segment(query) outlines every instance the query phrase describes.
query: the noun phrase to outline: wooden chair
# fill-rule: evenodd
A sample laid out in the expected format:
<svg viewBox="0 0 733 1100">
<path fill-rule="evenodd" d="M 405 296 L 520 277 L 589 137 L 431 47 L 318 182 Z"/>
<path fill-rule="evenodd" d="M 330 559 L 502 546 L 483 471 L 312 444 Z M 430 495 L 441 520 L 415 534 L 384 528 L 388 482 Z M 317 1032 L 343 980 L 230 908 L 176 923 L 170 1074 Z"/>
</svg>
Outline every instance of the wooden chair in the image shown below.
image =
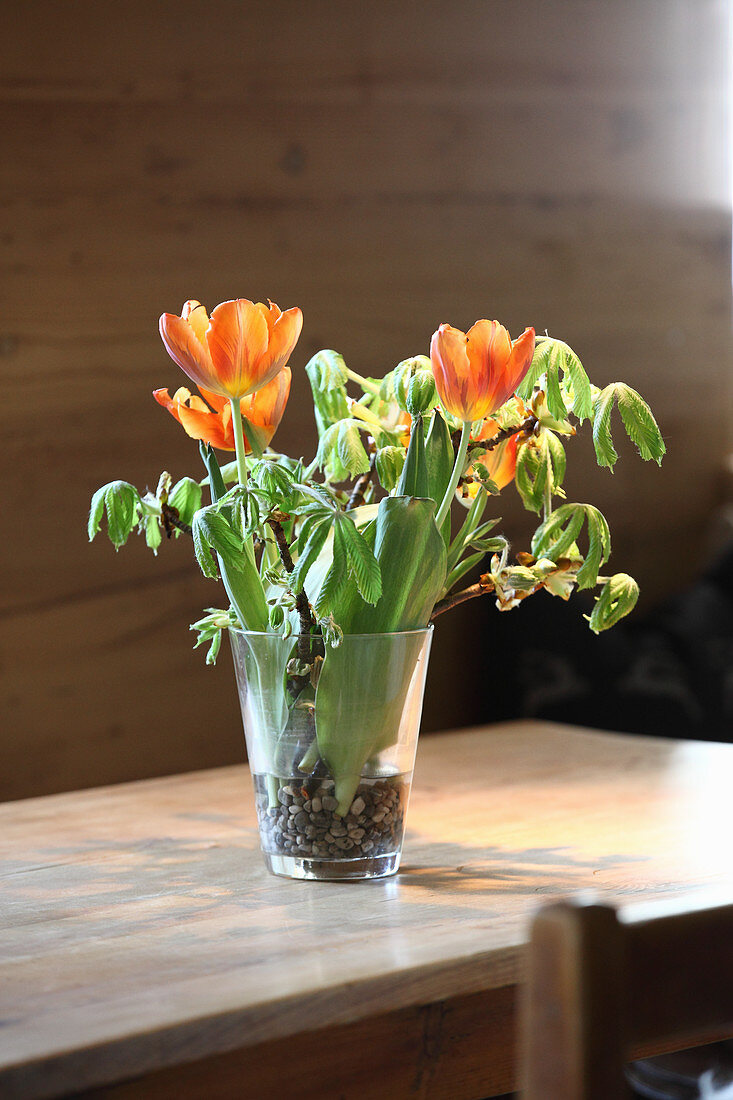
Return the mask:
<svg viewBox="0 0 733 1100">
<path fill-rule="evenodd" d="M 523 1100 L 618 1100 L 629 1095 L 623 1078 L 623 1065 L 628 1060 L 733 1036 L 733 905 L 715 908 L 668 906 L 662 914 L 637 920 L 604 905 L 563 902 L 542 907 L 533 920 L 521 1020 Z"/>
</svg>

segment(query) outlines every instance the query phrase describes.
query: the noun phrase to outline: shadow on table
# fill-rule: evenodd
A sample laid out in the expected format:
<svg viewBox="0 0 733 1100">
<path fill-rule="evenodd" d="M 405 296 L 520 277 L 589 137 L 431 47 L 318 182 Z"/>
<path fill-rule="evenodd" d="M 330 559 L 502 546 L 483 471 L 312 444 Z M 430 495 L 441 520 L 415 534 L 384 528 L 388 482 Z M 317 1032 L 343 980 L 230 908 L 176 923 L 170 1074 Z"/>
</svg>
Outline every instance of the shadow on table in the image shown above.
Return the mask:
<svg viewBox="0 0 733 1100">
<path fill-rule="evenodd" d="M 400 869 L 398 881 L 431 890 L 448 889 L 455 892 L 493 895 L 505 893 L 522 894 L 556 894 L 597 887 L 599 874 L 621 870 L 624 866 L 644 861 L 645 857 L 623 853 L 609 853 L 594 859 L 585 859 L 574 855 L 570 847 L 541 847 L 512 850 L 495 847 L 470 847 L 455 843 L 426 841 L 429 845 L 430 866 L 420 866 L 419 857 L 406 861 Z M 420 838 L 410 834 L 414 842 L 419 846 Z M 623 886 L 616 892 L 623 893 Z"/>
</svg>

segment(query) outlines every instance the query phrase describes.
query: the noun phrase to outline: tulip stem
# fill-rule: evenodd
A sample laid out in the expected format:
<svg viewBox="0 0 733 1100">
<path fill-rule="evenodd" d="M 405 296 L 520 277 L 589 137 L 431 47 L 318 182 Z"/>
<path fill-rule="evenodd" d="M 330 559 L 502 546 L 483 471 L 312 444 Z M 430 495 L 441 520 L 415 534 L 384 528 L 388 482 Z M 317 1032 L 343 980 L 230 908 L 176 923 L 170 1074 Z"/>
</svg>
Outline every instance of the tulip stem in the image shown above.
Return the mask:
<svg viewBox="0 0 733 1100">
<path fill-rule="evenodd" d="M 247 477 L 246 452 L 241 413 L 241 399 L 237 398 L 230 398 L 230 402 L 232 410 L 232 421 L 235 443 L 238 480 L 241 486 L 245 485 Z"/>
<path fill-rule="evenodd" d="M 363 390 L 375 396 L 379 396 L 380 388 L 377 384 L 372 382 L 347 367 L 347 377 L 361 386 Z"/>
<path fill-rule="evenodd" d="M 460 440 L 452 475 L 441 504 L 435 517 L 435 521 L 438 528 L 440 530 L 451 505 L 456 488 L 463 472 L 470 436 L 472 421 L 465 421 L 462 427 Z"/>
</svg>

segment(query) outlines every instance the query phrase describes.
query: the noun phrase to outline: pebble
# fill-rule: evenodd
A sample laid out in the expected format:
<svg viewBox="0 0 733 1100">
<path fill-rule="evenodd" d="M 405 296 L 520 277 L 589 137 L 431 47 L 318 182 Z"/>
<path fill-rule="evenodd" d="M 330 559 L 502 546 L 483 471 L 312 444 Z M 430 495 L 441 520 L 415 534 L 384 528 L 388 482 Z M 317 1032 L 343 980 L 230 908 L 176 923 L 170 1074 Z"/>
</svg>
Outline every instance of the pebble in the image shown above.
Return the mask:
<svg viewBox="0 0 733 1100">
<path fill-rule="evenodd" d="M 339 803 L 332 793 L 333 785 L 331 780 L 320 780 L 320 786 L 307 791 L 297 779 L 282 785 L 277 793 L 277 805 L 271 806 L 264 790 L 258 790 L 257 807 L 264 847 L 268 850 L 319 859 L 355 859 L 394 852 L 399 846 L 403 828 L 405 786 L 401 779 L 363 781 L 345 816 L 335 814 Z"/>
</svg>

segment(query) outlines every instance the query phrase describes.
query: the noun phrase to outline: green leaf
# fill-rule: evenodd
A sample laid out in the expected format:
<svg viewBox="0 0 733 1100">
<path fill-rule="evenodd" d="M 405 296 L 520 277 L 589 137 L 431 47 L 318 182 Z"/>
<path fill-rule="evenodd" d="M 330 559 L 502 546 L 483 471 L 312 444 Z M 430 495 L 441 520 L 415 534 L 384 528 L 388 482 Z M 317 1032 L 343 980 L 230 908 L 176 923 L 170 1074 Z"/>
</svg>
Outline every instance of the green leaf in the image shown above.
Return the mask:
<svg viewBox="0 0 733 1100">
<path fill-rule="evenodd" d="M 558 365 L 553 364 L 548 366 L 547 375 L 547 406 L 552 416 L 558 421 L 562 421 L 566 419 L 567 415 L 567 407 L 560 386 Z"/>
<path fill-rule="evenodd" d="M 445 593 L 449 592 L 454 586 L 463 576 L 482 562 L 486 556 L 486 551 L 482 549 L 481 551 L 467 556 L 455 566 L 453 570 L 447 575 L 444 586 Z"/>
<path fill-rule="evenodd" d="M 208 473 L 212 502 L 215 503 L 226 494 L 226 488 L 218 462 L 212 446 L 201 442 L 199 445 L 201 456 Z"/>
<path fill-rule="evenodd" d="M 349 563 L 359 593 L 366 603 L 373 605 L 377 603 L 382 593 L 382 586 L 380 566 L 373 551 L 364 537 L 357 529 L 352 519 L 345 512 L 336 515 L 336 527 L 345 540 Z"/>
<path fill-rule="evenodd" d="M 546 430 L 543 433 L 547 443 L 551 459 L 553 475 L 553 487 L 555 491 L 561 487 L 563 482 L 566 470 L 566 455 L 564 447 L 560 439 L 552 431 Z"/>
<path fill-rule="evenodd" d="M 211 578 L 217 578 L 218 572 L 214 552 L 220 555 L 228 567 L 238 571 L 244 569 L 244 546 L 243 541 L 224 514 L 211 505 L 199 510 L 193 517 L 192 530 L 195 554 L 204 575 Z"/>
<path fill-rule="evenodd" d="M 90 543 L 94 539 L 96 535 L 101 529 L 101 522 L 105 507 L 105 494 L 107 487 L 106 485 L 99 488 L 93 495 L 91 502 L 88 520 L 88 536 Z"/>
<path fill-rule="evenodd" d="M 597 634 L 611 627 L 621 619 L 632 611 L 638 601 L 639 589 L 637 582 L 630 576 L 626 574 L 615 574 L 604 585 L 600 595 L 596 600 L 592 613 L 588 618 L 590 629 Z"/>
<path fill-rule="evenodd" d="M 408 393 L 411 382 L 418 376 L 422 375 L 434 382 L 431 363 L 430 359 L 422 354 L 402 361 L 394 369 L 391 373 L 391 392 L 399 407 L 404 411 L 410 412 L 408 405 Z M 418 391 L 413 391 L 416 399 Z"/>
<path fill-rule="evenodd" d="M 92 497 L 88 522 L 88 535 L 91 542 L 100 529 L 102 516 L 106 513 L 108 535 L 116 549 L 125 544 L 138 519 L 138 511 L 142 503 L 137 489 L 129 483 L 117 480 L 102 487 Z"/>
<path fill-rule="evenodd" d="M 337 440 L 337 451 L 339 460 L 350 476 L 355 477 L 367 472 L 370 467 L 370 460 L 362 443 L 359 427 L 348 419 L 339 425 Z"/>
<path fill-rule="evenodd" d="M 194 513 L 201 507 L 202 499 L 202 490 L 200 485 L 191 478 L 185 477 L 177 482 L 170 491 L 167 502 L 178 511 L 178 515 L 182 522 L 191 525 Z"/>
<path fill-rule="evenodd" d="M 644 460 L 653 460 L 660 464 L 667 450 L 655 419 L 649 407 L 640 395 L 624 383 L 616 382 L 604 388 L 598 395 L 594 404 L 593 438 L 598 465 L 612 469 L 618 457 L 613 442 L 610 425 L 613 406 L 616 401 L 627 434 L 635 445 Z"/>
<path fill-rule="evenodd" d="M 405 462 L 405 451 L 399 446 L 383 446 L 376 452 L 375 465 L 377 475 L 379 482 L 385 491 L 389 493 L 397 484 Z"/>
<path fill-rule="evenodd" d="M 419 415 L 423 415 L 435 407 L 438 401 L 438 396 L 432 369 L 418 371 L 411 379 L 407 389 L 405 404 L 406 410 L 413 418 Z"/>
<path fill-rule="evenodd" d="M 434 519 L 436 504 L 430 499 L 394 496 L 383 498 L 378 507 L 374 536 L 374 554 L 381 568 L 382 594 L 375 606 L 368 605 L 357 592 L 347 592 L 334 614 L 345 633 L 386 633 L 420 628 L 427 625 L 431 611 L 443 587 L 446 573 L 446 549 Z"/>
<path fill-rule="evenodd" d="M 348 579 L 348 551 L 345 537 L 339 525 L 334 525 L 333 556 L 331 565 L 326 574 L 315 604 L 316 615 L 320 618 L 335 610 L 339 599 L 347 585 Z"/>
<path fill-rule="evenodd" d="M 566 343 L 549 337 L 542 336 L 537 338 L 535 350 L 530 368 L 517 392 L 523 400 L 529 399 L 536 383 L 545 374 L 548 410 L 558 420 L 566 419 L 568 402 L 572 401 L 572 410 L 581 422 L 591 416 L 592 410 L 591 384 L 578 356 Z"/>
<path fill-rule="evenodd" d="M 610 530 L 604 516 L 596 509 L 589 505 L 585 505 L 589 542 L 589 548 L 583 565 L 579 571 L 577 577 L 578 589 L 592 588 L 597 583 L 598 573 L 601 566 L 609 557 L 611 548 L 610 539 Z"/>
<path fill-rule="evenodd" d="M 575 542 L 585 522 L 587 526 L 589 548 L 577 577 L 579 589 L 588 588 L 595 585 L 600 567 L 610 557 L 611 547 L 610 531 L 604 516 L 593 505 L 570 503 L 562 506 L 554 511 L 537 530 L 532 541 L 532 553 L 537 558 L 545 557 L 553 561 L 567 555 Z"/>
<path fill-rule="evenodd" d="M 347 367 L 341 354 L 331 349 L 323 349 L 315 354 L 308 362 L 305 369 L 312 384 L 316 385 L 320 392 L 338 390 L 346 386 L 348 379 Z"/>
<path fill-rule="evenodd" d="M 447 568 L 449 572 L 454 568 L 471 537 L 479 525 L 487 504 L 487 495 L 479 490 L 472 502 L 462 526 L 449 547 L 447 557 Z M 494 525 L 501 521 L 497 519 L 490 524 Z"/>
<path fill-rule="evenodd" d="M 515 476 L 515 484 L 526 509 L 539 513 L 544 503 L 544 493 L 548 471 L 547 467 L 548 445 L 545 431 L 538 438 L 529 443 L 523 443 L 518 446 Z"/>
<path fill-rule="evenodd" d="M 144 516 L 141 522 L 144 530 L 146 543 L 149 548 L 157 555 L 157 551 L 162 541 L 162 533 L 159 520 L 156 515 L 149 514 Z"/>
<path fill-rule="evenodd" d="M 442 501 L 451 478 L 455 456 L 450 430 L 440 410 L 436 409 L 433 413 L 425 442 L 425 452 L 428 481 L 428 495 L 439 506 Z M 451 528 L 450 509 L 445 517 L 441 532 L 447 548 L 450 544 Z"/>
<path fill-rule="evenodd" d="M 564 369 L 569 376 L 573 395 L 572 410 L 581 423 L 592 416 L 592 397 L 591 384 L 579 358 L 571 349 L 567 348 Z"/>
<path fill-rule="evenodd" d="M 413 420 L 409 444 L 404 465 L 396 491 L 398 497 L 407 496 L 417 498 L 427 498 L 429 494 L 428 475 L 422 417 L 418 416 Z"/>
<path fill-rule="evenodd" d="M 227 594 L 242 626 L 250 631 L 263 631 L 267 628 L 268 615 L 263 586 L 254 562 L 254 556 L 249 542 L 241 555 L 235 557 L 231 564 L 224 556 L 219 559 L 222 580 Z M 201 455 L 208 472 L 212 501 L 216 502 L 226 495 L 226 488 L 216 456 L 212 447 L 201 443 L 200 448 Z M 197 536 L 195 522 L 191 522 L 194 533 L 194 550 L 204 575 L 215 579 L 217 575 L 216 568 L 201 532 Z M 231 509 L 224 508 L 221 513 L 225 523 L 232 514 Z M 203 508 L 192 519 L 201 514 Z"/>
<path fill-rule="evenodd" d="M 325 520 L 317 521 L 310 529 L 307 539 L 290 578 L 290 585 L 295 595 L 303 589 L 308 572 L 318 557 L 327 539 L 332 526 L 331 517 Z"/>
</svg>

